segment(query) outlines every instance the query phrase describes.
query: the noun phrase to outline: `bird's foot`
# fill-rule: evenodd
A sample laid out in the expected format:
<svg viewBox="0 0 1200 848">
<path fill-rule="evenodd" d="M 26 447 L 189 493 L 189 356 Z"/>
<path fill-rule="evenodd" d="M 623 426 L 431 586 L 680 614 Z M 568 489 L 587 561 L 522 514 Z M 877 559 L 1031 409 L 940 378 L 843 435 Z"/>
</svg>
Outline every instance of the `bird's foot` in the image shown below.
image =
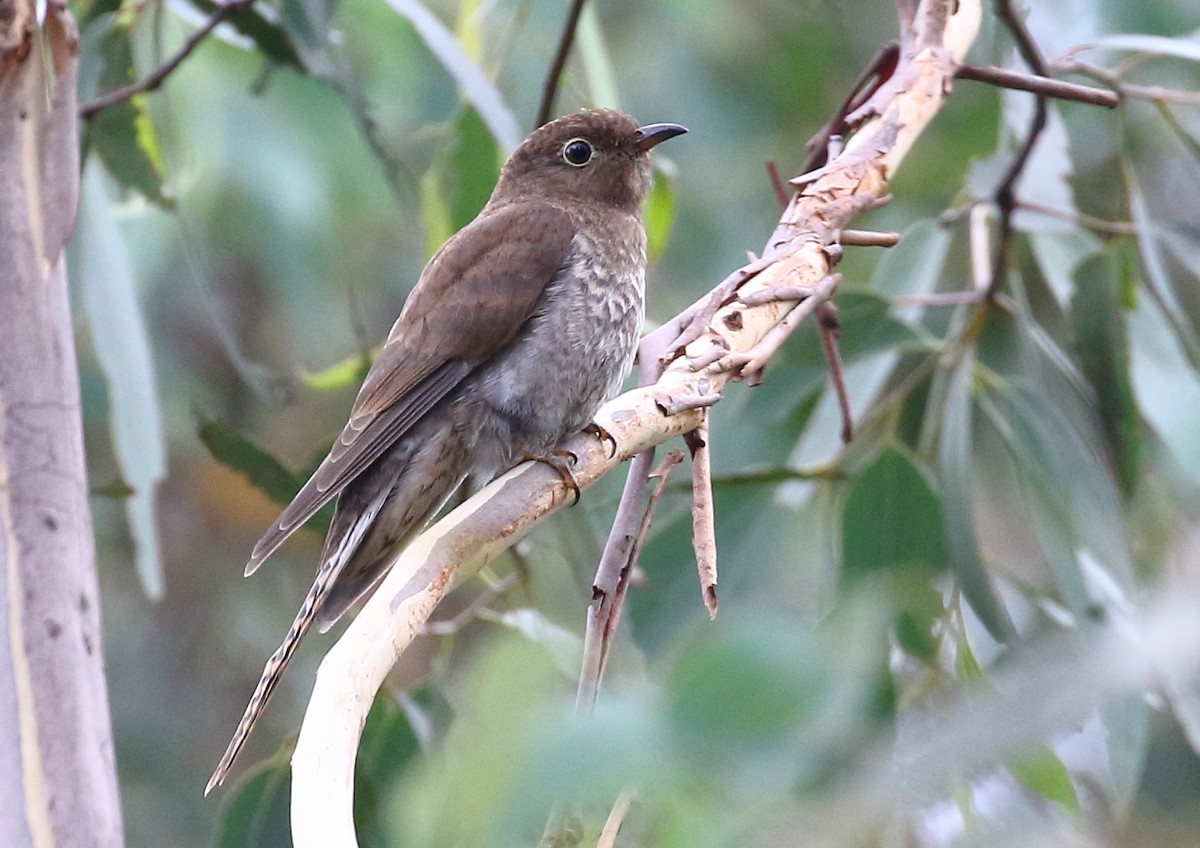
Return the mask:
<svg viewBox="0 0 1200 848">
<path fill-rule="evenodd" d="M 558 473 L 563 483 L 574 494 L 573 506 L 579 502 L 581 495 L 581 489 L 571 467 L 578 462 L 578 456 L 570 450 L 557 449 L 543 454 L 524 454 L 521 460 L 537 462 L 550 466 Z"/>
<path fill-rule="evenodd" d="M 592 421 L 588 425 L 584 427 L 583 432 L 596 437 L 604 444 L 611 445 L 611 451 L 609 458 L 615 457 L 617 453 L 618 447 L 615 437 L 607 430 L 596 422 Z"/>
</svg>

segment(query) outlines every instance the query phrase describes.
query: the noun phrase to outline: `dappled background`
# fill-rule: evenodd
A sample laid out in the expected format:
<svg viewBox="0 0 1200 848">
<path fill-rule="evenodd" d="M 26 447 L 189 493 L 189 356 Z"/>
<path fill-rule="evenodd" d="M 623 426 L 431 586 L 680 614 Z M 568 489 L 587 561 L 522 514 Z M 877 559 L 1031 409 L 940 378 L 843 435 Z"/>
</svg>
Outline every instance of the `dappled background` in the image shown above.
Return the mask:
<svg viewBox="0 0 1200 848">
<path fill-rule="evenodd" d="M 1196 845 L 1200 834 L 1200 703 L 1196 699 L 1197 638 L 1162 600 L 1196 598 L 1200 466 L 1200 16 L 1191 0 L 1147 4 L 1045 0 L 1030 25 L 1046 55 L 1123 32 L 1174 38 L 1117 42 L 1079 57 L 1136 84 L 1192 92 L 1192 100 L 1133 98 L 1117 113 L 1073 103 L 1057 106 L 1019 194 L 1057 214 L 1022 213 L 1000 306 L 925 306 L 922 295 L 970 289 L 966 209 L 992 191 L 1032 113 L 1032 98 L 963 81 L 892 183 L 894 201 L 862 224 L 902 232 L 896 249 L 847 248 L 838 305 L 858 438 L 844 451 L 818 340 L 805 326 L 772 362 L 761 387 L 730 386 L 712 421 L 721 611 L 713 624 L 701 606 L 691 551 L 686 472 L 669 486 L 646 548 L 596 715 L 570 721 L 586 602 L 623 474 L 606 479 L 448 600 L 440 628 L 406 654 L 368 726 L 358 787 L 363 845 L 529 845 L 539 839 L 555 799 L 592 841 L 622 788 L 638 789 L 624 833 L 629 845 L 793 844 L 814 826 L 856 845 L 907 835 L 922 845 L 970 844 L 1001 834 L 1062 845 L 1087 836 L 1123 845 Z M 135 846 L 285 845 L 288 750 L 328 635 L 308 638 L 238 766 L 251 780 L 202 799 L 200 791 L 311 580 L 322 535 L 302 532 L 250 581 L 240 577 L 251 546 L 342 426 L 369 351 L 383 339 L 429 254 L 483 205 L 506 147 L 530 130 L 568 3 L 561 1 L 282 0 L 246 26 L 221 28 L 155 92 L 88 125 L 83 210 L 71 258 L 113 718 L 128 840 Z M 779 214 L 764 162 L 789 176 L 877 49 L 896 34 L 895 13 L 886 1 L 596 2 L 587 4 L 557 110 L 616 105 L 644 121 L 678 121 L 692 132 L 660 150 L 650 210 L 649 321 L 669 319 L 760 248 Z M 82 99 L 149 72 L 209 13 L 205 3 L 125 4 L 76 3 L 83 34 Z M 1182 646 L 1150 692 L 1119 639 L 1141 610 Z M 1017 66 L 1007 37 L 988 16 L 971 61 Z M 466 63 L 494 82 L 503 102 L 482 103 L 454 82 Z M 1011 619 L 1020 635 L 1006 649 L 993 640 Z"/>
</svg>

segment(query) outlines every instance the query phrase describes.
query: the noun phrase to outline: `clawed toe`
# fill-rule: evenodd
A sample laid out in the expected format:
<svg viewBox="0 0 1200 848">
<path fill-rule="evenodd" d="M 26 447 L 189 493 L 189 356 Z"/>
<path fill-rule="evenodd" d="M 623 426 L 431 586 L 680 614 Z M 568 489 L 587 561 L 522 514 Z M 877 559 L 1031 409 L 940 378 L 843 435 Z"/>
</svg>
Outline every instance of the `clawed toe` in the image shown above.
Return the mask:
<svg viewBox="0 0 1200 848">
<path fill-rule="evenodd" d="M 571 466 L 578 462 L 578 457 L 572 450 L 558 449 L 545 454 L 525 454 L 523 460 L 539 462 L 552 467 L 559 475 L 563 483 L 574 495 L 572 505 L 577 504 L 581 497 L 581 488 L 575 476 Z"/>
<path fill-rule="evenodd" d="M 606 443 L 611 446 L 611 451 L 608 458 L 616 457 L 618 447 L 616 439 L 610 432 L 600 425 L 593 421 L 586 426 L 583 431 L 598 438 L 602 443 Z"/>
</svg>

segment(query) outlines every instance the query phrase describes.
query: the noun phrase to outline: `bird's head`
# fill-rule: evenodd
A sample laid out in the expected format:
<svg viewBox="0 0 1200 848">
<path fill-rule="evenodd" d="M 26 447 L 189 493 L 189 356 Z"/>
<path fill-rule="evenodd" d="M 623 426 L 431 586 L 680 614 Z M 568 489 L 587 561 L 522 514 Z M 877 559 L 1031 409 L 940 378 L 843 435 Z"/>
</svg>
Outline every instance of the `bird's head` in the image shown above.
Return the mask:
<svg viewBox="0 0 1200 848">
<path fill-rule="evenodd" d="M 581 112 L 556 119 L 535 130 L 518 148 L 503 167 L 493 200 L 510 200 L 532 195 L 568 199 L 614 207 L 627 211 L 638 211 L 650 184 L 649 150 L 661 142 L 687 131 L 677 124 L 663 123 L 640 126 L 630 117 L 614 110 L 599 109 Z"/>
</svg>

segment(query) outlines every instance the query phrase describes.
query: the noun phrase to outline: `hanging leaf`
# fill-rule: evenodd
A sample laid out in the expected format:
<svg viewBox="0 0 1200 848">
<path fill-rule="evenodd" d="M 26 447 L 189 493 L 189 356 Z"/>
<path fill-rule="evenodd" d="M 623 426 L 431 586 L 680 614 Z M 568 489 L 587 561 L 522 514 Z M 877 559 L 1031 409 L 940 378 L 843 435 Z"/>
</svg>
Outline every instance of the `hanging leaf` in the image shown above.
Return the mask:
<svg viewBox="0 0 1200 848">
<path fill-rule="evenodd" d="M 1122 492 L 1128 497 L 1132 495 L 1137 480 L 1140 456 L 1139 421 L 1130 374 L 1130 350 L 1122 310 L 1120 268 L 1116 257 L 1111 252 L 1099 255 L 1082 263 L 1075 274 L 1077 284 L 1071 304 L 1071 317 L 1075 338 L 1075 347 L 1084 373 L 1096 397 L 1099 424 L 1115 466 Z"/>
<path fill-rule="evenodd" d="M 644 216 L 647 239 L 647 252 L 650 263 L 657 262 L 665 251 L 674 215 L 674 190 L 675 168 L 668 164 L 668 160 L 656 159 L 653 185 L 646 200 Z"/>
<path fill-rule="evenodd" d="M 101 111 L 85 125 L 84 146 L 95 151 L 121 186 L 135 190 L 153 202 L 165 208 L 171 208 L 174 202 L 163 193 L 163 159 L 156 133 L 147 111 L 146 95 L 140 94 Z M 130 34 L 126 28 L 113 23 L 100 43 L 103 62 L 97 85 L 101 93 L 116 89 L 136 81 L 137 76 L 133 61 Z"/>
<path fill-rule="evenodd" d="M 286 759 L 277 756 L 252 772 L 236 786 L 221 816 L 214 845 L 218 848 L 290 848 L 291 844 L 289 823 L 290 771 Z"/>
<path fill-rule="evenodd" d="M 511 153 L 521 141 L 522 136 L 515 118 L 492 81 L 487 78 L 478 66 L 467 57 L 453 33 L 424 5 L 416 0 L 387 0 L 389 6 L 411 24 L 426 45 L 458 85 L 491 133 L 505 155 Z"/>
<path fill-rule="evenodd" d="M 156 511 L 157 487 L 166 474 L 166 453 L 152 351 L 139 300 L 132 264 L 122 235 L 110 213 L 107 181 L 101 167 L 93 161 L 85 169 L 78 227 L 72 247 L 75 256 L 71 266 L 81 287 L 94 348 L 109 387 L 109 421 L 121 476 L 133 493 L 124 503 L 135 548 L 136 568 L 146 594 L 156 600 L 164 593 Z"/>
<path fill-rule="evenodd" d="M 949 377 L 939 453 L 942 504 L 948 553 L 958 581 L 967 600 L 992 637 L 1003 643 L 1012 637 L 1014 628 L 1002 603 L 996 594 L 980 556 L 971 508 L 972 404 L 971 382 L 975 361 L 973 353 L 966 353 Z"/>
</svg>

